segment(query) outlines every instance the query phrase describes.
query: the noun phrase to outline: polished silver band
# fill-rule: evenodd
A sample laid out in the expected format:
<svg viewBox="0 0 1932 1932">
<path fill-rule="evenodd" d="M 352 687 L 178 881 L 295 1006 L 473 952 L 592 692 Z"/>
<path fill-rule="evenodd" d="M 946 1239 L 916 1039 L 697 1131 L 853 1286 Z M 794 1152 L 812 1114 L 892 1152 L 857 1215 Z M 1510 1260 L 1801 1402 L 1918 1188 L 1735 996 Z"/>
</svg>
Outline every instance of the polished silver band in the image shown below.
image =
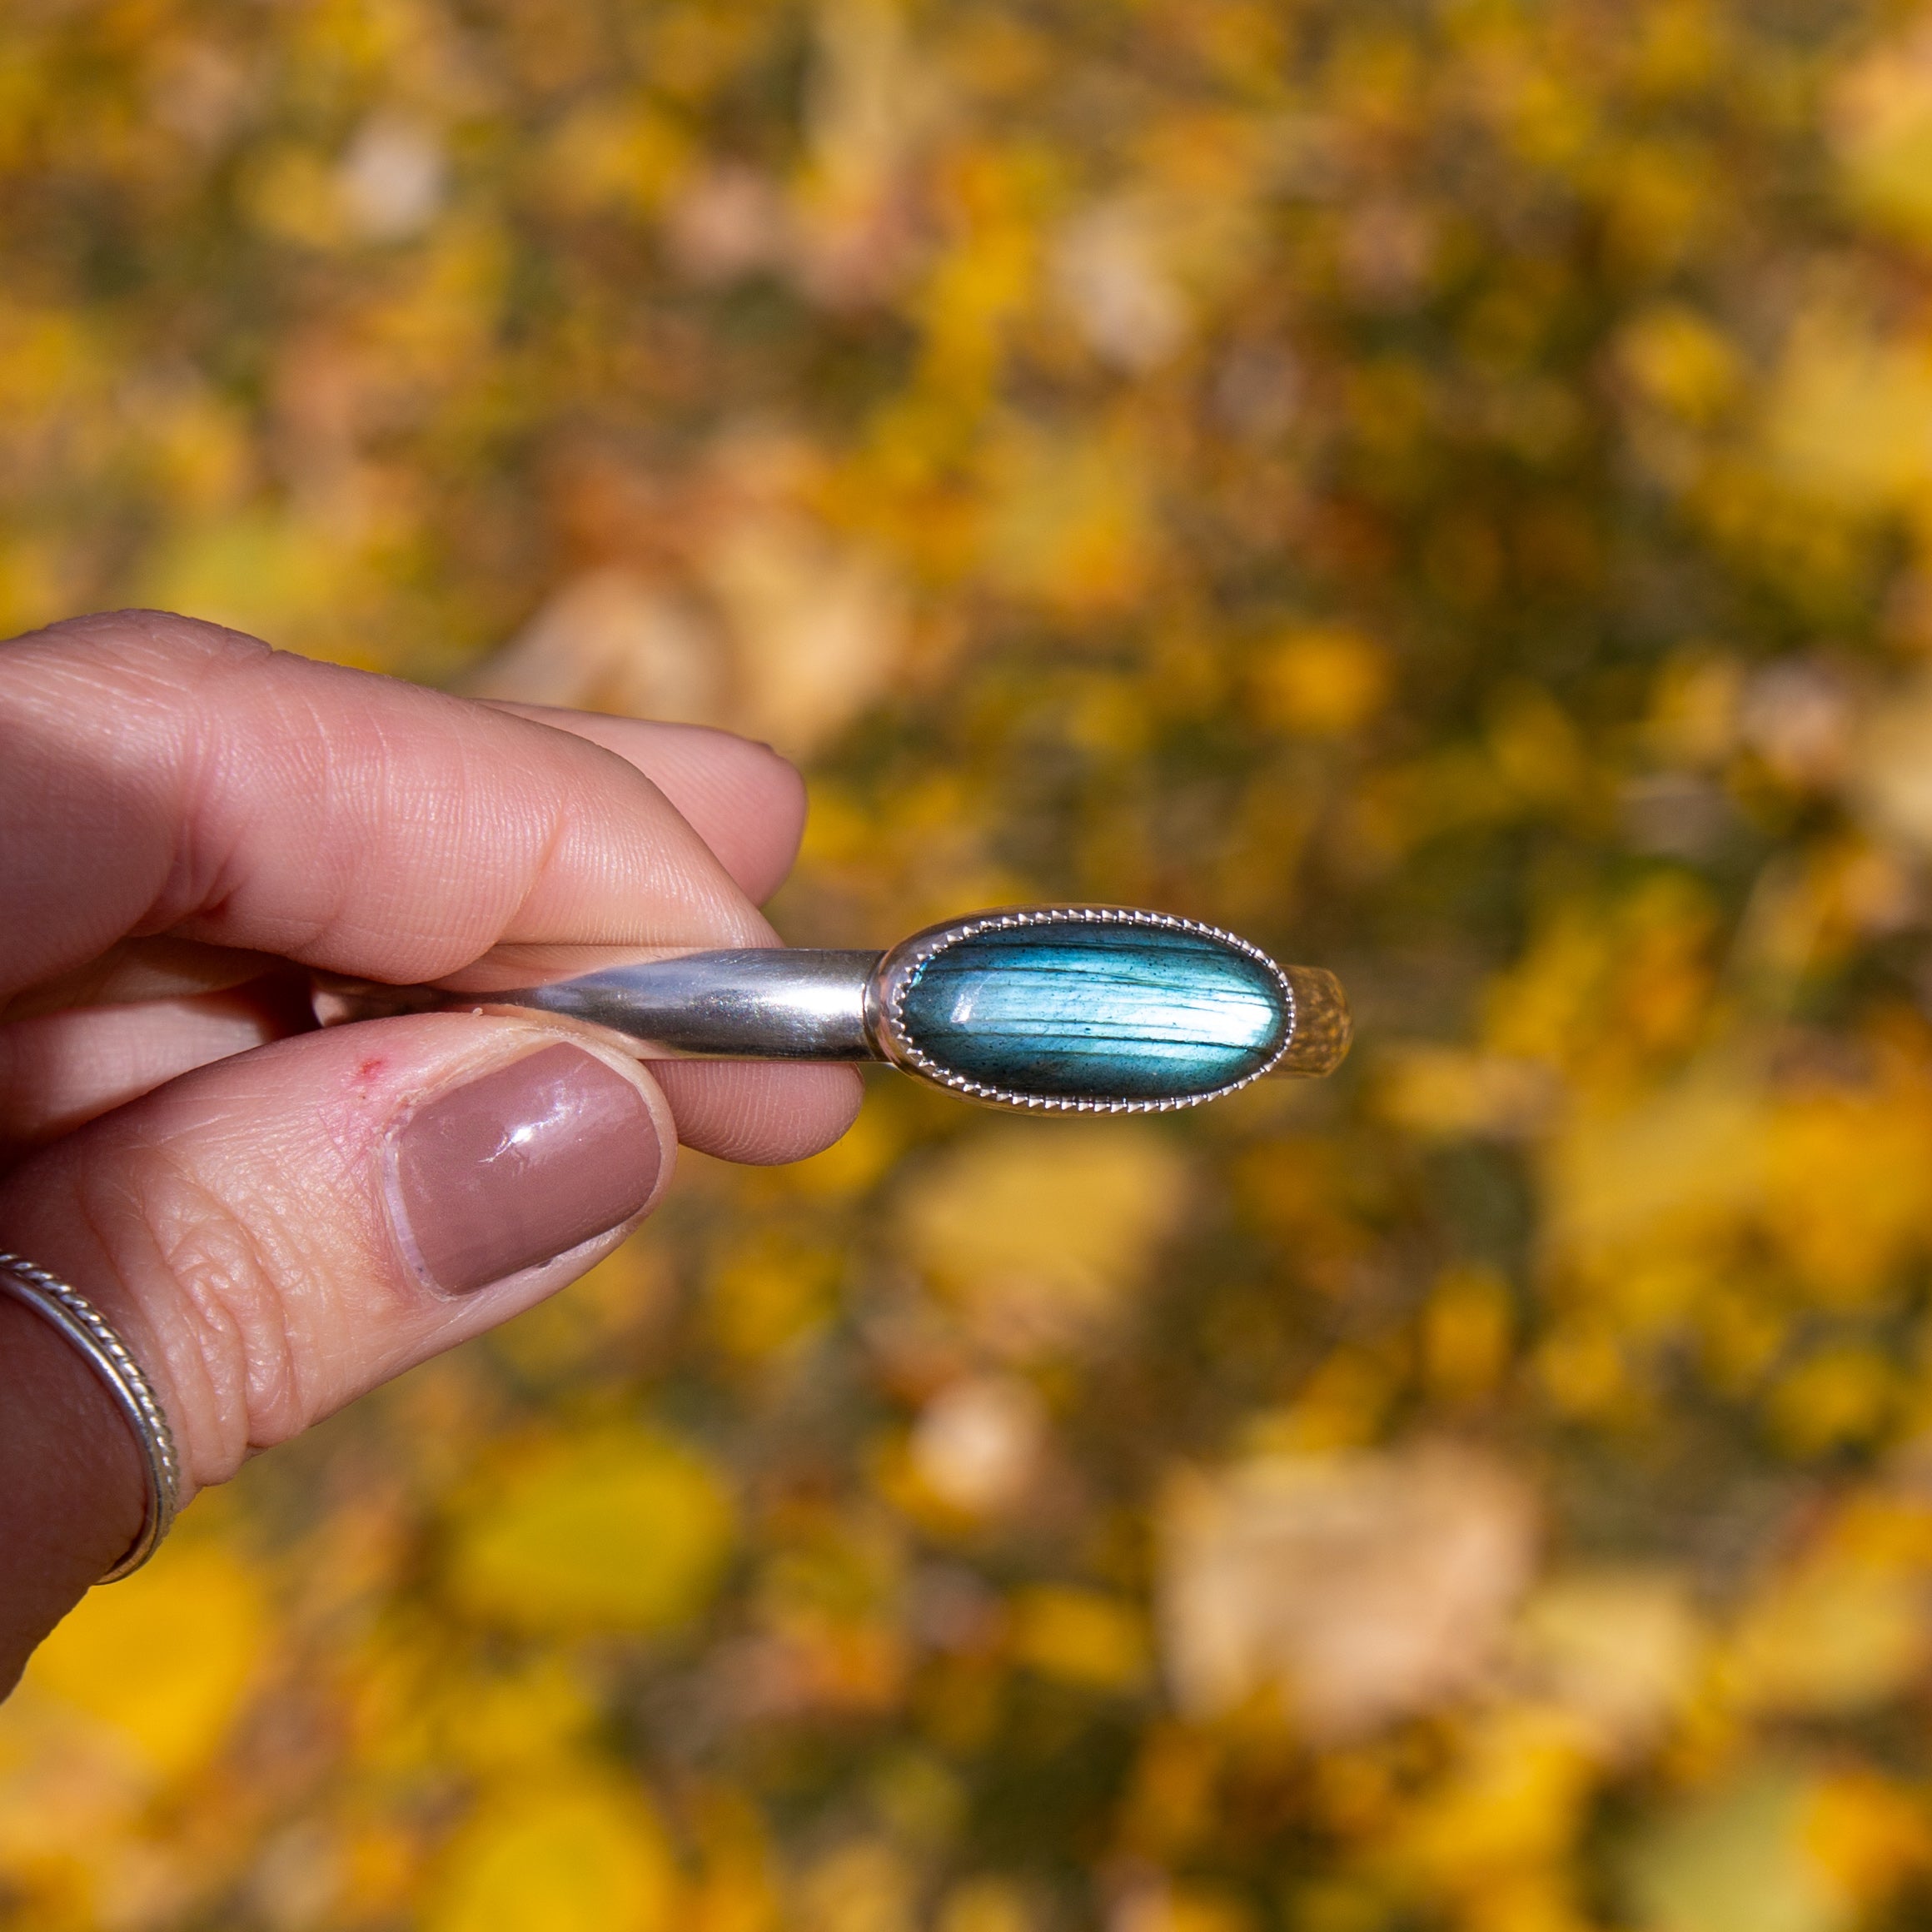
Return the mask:
<svg viewBox="0 0 1932 1932">
<path fill-rule="evenodd" d="M 65 1282 L 17 1256 L 0 1251 L 0 1291 L 32 1308 L 77 1348 L 122 1409 L 142 1452 L 147 1476 L 147 1504 L 142 1527 L 128 1550 L 99 1581 L 117 1581 L 141 1567 L 158 1547 L 172 1523 L 179 1502 L 180 1476 L 177 1451 L 166 1415 L 149 1380 L 121 1337 L 87 1299 Z"/>
</svg>

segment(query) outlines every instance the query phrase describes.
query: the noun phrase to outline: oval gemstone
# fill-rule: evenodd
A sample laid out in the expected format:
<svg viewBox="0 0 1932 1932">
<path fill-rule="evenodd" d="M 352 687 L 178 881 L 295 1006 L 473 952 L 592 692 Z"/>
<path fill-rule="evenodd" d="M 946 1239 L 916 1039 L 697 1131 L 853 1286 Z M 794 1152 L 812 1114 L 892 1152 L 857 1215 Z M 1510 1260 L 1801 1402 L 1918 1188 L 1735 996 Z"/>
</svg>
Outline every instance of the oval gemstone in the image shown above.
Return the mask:
<svg viewBox="0 0 1932 1932">
<path fill-rule="evenodd" d="M 1281 1048 L 1291 1018 L 1279 983 L 1263 963 L 1208 935 L 1155 928 L 1073 921 L 985 931 L 949 944 L 926 962 L 909 984 L 900 1013 L 906 1033 L 944 1068 L 985 1086 L 1046 1098 L 1145 1101 L 1198 1097 L 1230 1085 L 1266 1067 Z"/>
</svg>

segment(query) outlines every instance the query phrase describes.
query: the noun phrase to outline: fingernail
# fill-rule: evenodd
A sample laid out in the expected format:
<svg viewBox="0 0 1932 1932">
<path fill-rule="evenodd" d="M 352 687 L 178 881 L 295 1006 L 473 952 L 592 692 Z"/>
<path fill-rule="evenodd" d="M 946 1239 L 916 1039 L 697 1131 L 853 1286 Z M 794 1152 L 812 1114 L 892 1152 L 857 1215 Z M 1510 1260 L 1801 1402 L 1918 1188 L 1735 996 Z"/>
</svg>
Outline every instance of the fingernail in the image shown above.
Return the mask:
<svg viewBox="0 0 1932 1932">
<path fill-rule="evenodd" d="M 632 1217 L 651 1196 L 663 1158 L 650 1109 L 635 1086 L 599 1058 L 561 1043 L 536 1052 L 436 1098 L 408 1116 L 394 1144 L 391 1198 L 406 1242 L 426 1278 L 446 1293 L 464 1294 L 550 1260 Z"/>
</svg>

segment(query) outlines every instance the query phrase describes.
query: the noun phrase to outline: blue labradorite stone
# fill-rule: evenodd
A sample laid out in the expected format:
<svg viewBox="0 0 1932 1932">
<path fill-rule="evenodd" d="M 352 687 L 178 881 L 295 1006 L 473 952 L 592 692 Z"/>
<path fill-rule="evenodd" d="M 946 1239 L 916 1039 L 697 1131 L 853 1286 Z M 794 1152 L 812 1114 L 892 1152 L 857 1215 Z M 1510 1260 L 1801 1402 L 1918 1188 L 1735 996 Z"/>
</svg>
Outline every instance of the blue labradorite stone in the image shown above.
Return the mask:
<svg viewBox="0 0 1932 1932">
<path fill-rule="evenodd" d="M 987 1086 L 1043 1098 L 1156 1100 L 1209 1093 L 1260 1070 L 1280 1049 L 1289 1018 L 1280 986 L 1262 963 L 1205 935 L 1147 928 L 1071 922 L 986 932 L 950 945 L 928 961 L 909 986 L 901 1011 L 905 1030 L 916 1044 L 944 1068 Z"/>
</svg>

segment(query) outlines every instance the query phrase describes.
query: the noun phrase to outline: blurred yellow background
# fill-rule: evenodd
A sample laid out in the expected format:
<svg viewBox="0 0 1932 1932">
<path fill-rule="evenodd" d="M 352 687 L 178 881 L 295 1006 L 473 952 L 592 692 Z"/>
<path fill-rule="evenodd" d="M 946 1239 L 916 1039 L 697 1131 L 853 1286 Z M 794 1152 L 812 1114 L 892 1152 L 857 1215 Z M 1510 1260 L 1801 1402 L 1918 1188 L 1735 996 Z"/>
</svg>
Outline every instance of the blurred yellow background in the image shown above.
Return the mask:
<svg viewBox="0 0 1932 1932">
<path fill-rule="evenodd" d="M 799 942 L 883 944 L 939 915 L 1043 896 L 1144 904 L 1212 920 L 1345 976 L 1363 1037 L 1345 1073 L 1153 1123 L 1015 1123 L 879 1078 L 849 1139 L 793 1170 L 740 1173 L 695 1158 L 648 1232 L 557 1301 L 360 1406 L 197 1505 L 149 1571 L 87 1601 L 0 1715 L 0 1919 L 30 1932 L 1907 1932 L 1932 1908 L 1932 13 L 1866 0 L 8 0 L 0 12 L 0 632 L 130 601 L 177 606 L 303 651 L 471 690 L 730 724 L 806 763 L 814 822 L 774 917 Z"/>
</svg>

